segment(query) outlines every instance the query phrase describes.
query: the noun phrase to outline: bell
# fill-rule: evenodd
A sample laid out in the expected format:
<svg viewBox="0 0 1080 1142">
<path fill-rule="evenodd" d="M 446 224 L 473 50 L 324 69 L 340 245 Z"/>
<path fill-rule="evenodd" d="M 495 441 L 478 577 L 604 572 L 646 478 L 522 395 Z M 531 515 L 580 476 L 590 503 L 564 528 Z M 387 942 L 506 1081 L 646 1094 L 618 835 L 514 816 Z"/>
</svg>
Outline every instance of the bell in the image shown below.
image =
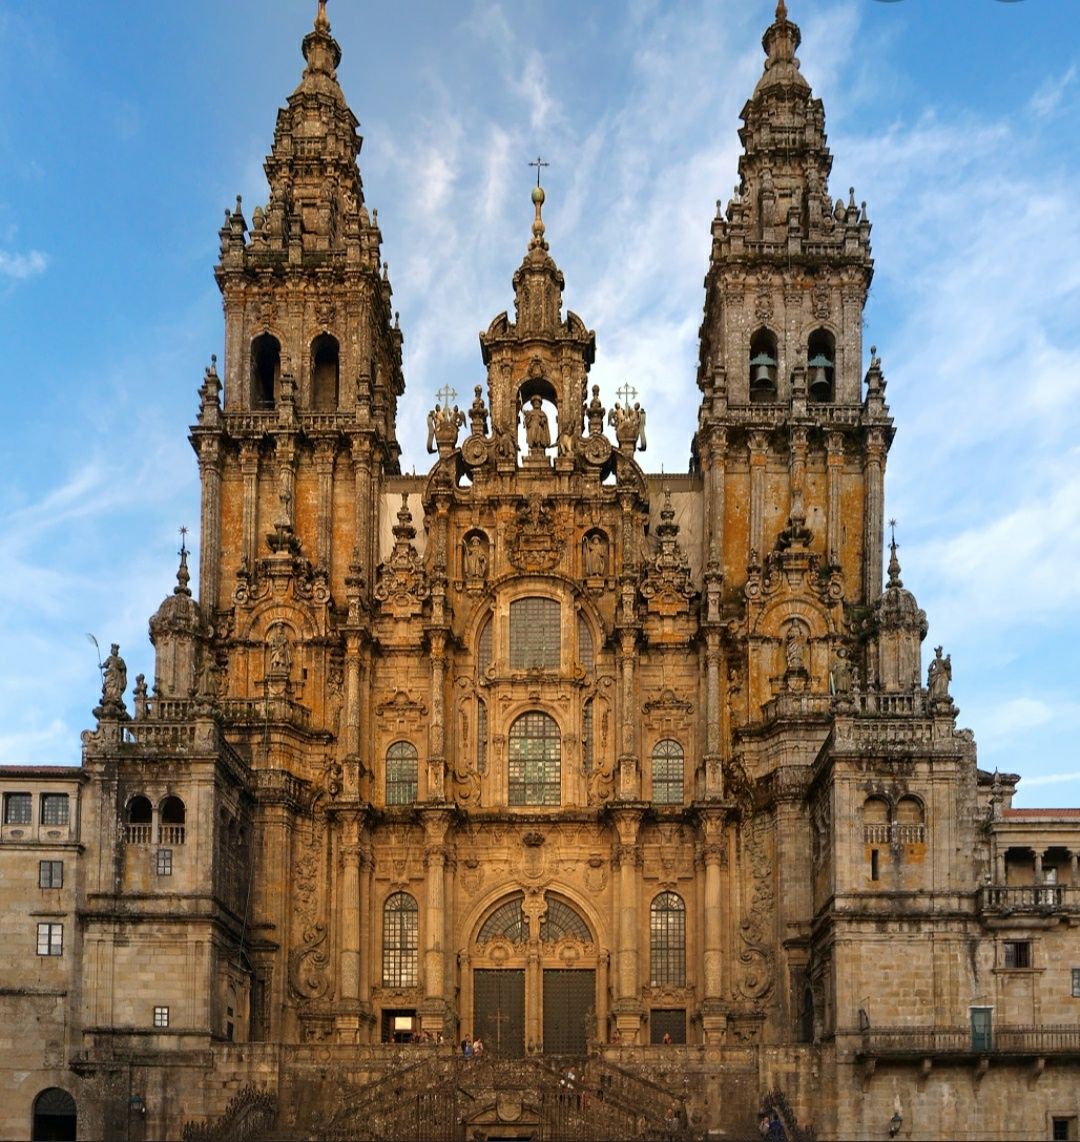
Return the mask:
<svg viewBox="0 0 1080 1142">
<path fill-rule="evenodd" d="M 768 401 L 776 398 L 776 360 L 762 351 L 750 360 L 751 370 L 750 395 L 752 401 Z"/>
<path fill-rule="evenodd" d="M 808 393 L 811 400 L 817 402 L 828 402 L 832 396 L 832 386 L 829 373 L 833 366 L 833 362 L 823 354 L 819 353 L 808 361 L 810 377 Z"/>
</svg>

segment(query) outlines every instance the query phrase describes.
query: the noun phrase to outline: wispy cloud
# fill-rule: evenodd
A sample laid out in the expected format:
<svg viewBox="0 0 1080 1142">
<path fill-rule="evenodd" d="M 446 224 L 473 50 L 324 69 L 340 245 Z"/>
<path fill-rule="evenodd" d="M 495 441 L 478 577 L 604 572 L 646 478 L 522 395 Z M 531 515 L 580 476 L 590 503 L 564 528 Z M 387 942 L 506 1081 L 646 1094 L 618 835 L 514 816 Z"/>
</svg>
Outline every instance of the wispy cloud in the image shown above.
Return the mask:
<svg viewBox="0 0 1080 1142">
<path fill-rule="evenodd" d="M 50 260 L 49 255 L 37 250 L 32 250 L 26 253 L 14 253 L 0 249 L 0 275 L 16 281 L 22 281 L 43 274 L 48 267 Z"/>
</svg>

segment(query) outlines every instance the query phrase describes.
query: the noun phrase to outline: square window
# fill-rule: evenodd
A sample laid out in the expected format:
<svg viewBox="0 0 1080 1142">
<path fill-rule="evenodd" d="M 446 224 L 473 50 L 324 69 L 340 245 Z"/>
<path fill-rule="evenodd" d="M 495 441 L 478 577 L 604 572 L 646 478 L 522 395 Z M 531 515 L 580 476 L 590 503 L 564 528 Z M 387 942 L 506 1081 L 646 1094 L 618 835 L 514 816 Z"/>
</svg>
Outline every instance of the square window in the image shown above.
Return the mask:
<svg viewBox="0 0 1080 1142">
<path fill-rule="evenodd" d="M 153 1025 L 157 1028 L 167 1028 L 169 1025 L 169 1006 L 155 1006 L 153 1012 Z"/>
<path fill-rule="evenodd" d="M 156 875 L 161 876 L 171 876 L 173 871 L 173 854 L 172 849 L 159 849 L 156 853 L 156 863 L 155 867 Z"/>
<path fill-rule="evenodd" d="M 1005 941 L 1003 947 L 1003 966 L 1008 969 L 1023 969 L 1030 968 L 1032 964 L 1031 947 L 1031 942 L 1026 940 L 1017 940 L 1015 941 Z"/>
<path fill-rule="evenodd" d="M 1063 1142 L 1078 1139 L 1077 1126 L 1077 1116 L 1071 1115 L 1067 1116 L 1052 1116 L 1052 1138 Z"/>
<path fill-rule="evenodd" d="M 63 924 L 46 922 L 37 924 L 37 955 L 42 956 L 61 956 L 63 952 Z"/>
<path fill-rule="evenodd" d="M 44 860 L 39 862 L 39 888 L 61 888 L 63 884 L 63 861 Z"/>
<path fill-rule="evenodd" d="M 1080 967 L 1075 967 L 1071 969 L 1071 991 L 1072 997 L 1080 998 Z"/>
<path fill-rule="evenodd" d="M 5 793 L 4 798 L 4 824 L 11 825 L 30 825 L 32 818 L 32 795 L 28 793 Z"/>
<path fill-rule="evenodd" d="M 67 825 L 69 821 L 69 799 L 67 794 L 46 793 L 41 795 L 41 825 Z"/>
</svg>

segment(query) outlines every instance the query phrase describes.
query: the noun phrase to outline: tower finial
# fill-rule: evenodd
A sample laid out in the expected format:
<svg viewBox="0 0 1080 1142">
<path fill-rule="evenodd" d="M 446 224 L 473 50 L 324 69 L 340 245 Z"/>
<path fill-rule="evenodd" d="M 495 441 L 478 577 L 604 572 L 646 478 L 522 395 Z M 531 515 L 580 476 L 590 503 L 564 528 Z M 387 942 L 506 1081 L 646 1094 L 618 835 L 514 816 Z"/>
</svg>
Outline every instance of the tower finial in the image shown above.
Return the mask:
<svg viewBox="0 0 1080 1142">
<path fill-rule="evenodd" d="M 778 21 L 787 19 L 788 14 L 785 0 L 777 0 L 775 15 L 775 19 Z"/>
<path fill-rule="evenodd" d="M 535 216 L 532 228 L 533 237 L 530 243 L 530 249 L 538 247 L 546 249 L 547 243 L 544 237 L 545 227 L 542 217 L 542 207 L 546 197 L 540 182 L 541 168 L 551 165 L 538 156 L 536 160 L 528 162 L 528 166 L 535 166 L 537 170 L 537 184 L 530 194 L 535 207 Z"/>
<path fill-rule="evenodd" d="M 191 592 L 189 587 L 190 577 L 187 564 L 187 558 L 186 537 L 188 530 L 186 525 L 179 528 L 181 539 L 181 547 L 179 553 L 179 564 L 177 572 L 177 584 L 174 590 L 174 594 L 179 595 L 190 596 Z"/>
<path fill-rule="evenodd" d="M 326 10 L 327 0 L 318 0 L 319 5 L 314 26 L 317 31 L 325 34 L 330 32 L 330 26 Z"/>
<path fill-rule="evenodd" d="M 888 567 L 889 586 L 902 587 L 902 582 L 900 575 L 901 570 L 897 554 L 898 545 L 895 538 L 896 518 L 890 518 L 889 525 L 891 533 L 890 546 L 890 559 Z"/>
</svg>

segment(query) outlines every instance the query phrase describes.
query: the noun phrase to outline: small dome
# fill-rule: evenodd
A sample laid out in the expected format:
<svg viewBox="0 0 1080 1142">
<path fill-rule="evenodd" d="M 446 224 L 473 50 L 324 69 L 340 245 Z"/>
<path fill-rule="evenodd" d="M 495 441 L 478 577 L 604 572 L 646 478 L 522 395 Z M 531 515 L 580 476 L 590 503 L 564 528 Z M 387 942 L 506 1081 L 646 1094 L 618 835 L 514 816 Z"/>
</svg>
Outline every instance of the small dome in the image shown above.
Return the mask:
<svg viewBox="0 0 1080 1142">
<path fill-rule="evenodd" d="M 177 574 L 177 584 L 172 594 L 165 599 L 149 621 L 149 631 L 151 642 L 156 645 L 158 635 L 177 634 L 197 634 L 201 626 L 201 619 L 198 605 L 192 597 L 188 584 L 190 578 L 187 566 L 187 551 L 182 549 L 180 555 L 180 563 Z"/>
</svg>

